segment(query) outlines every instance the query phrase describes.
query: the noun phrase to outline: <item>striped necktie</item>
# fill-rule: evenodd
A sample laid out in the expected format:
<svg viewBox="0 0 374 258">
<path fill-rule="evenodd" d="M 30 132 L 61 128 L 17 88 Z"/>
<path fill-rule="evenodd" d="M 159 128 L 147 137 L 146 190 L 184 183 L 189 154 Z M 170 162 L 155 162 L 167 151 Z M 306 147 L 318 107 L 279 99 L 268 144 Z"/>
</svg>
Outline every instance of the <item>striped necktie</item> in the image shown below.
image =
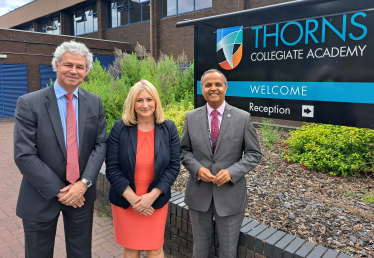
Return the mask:
<svg viewBox="0 0 374 258">
<path fill-rule="evenodd" d="M 79 167 L 79 156 L 78 152 L 77 131 L 76 115 L 75 108 L 73 102 L 74 94 L 67 94 L 64 96 L 68 99 L 67 106 L 67 115 L 66 130 L 67 152 L 66 176 L 66 180 L 72 184 L 74 184 L 78 180 L 80 176 Z"/>
</svg>

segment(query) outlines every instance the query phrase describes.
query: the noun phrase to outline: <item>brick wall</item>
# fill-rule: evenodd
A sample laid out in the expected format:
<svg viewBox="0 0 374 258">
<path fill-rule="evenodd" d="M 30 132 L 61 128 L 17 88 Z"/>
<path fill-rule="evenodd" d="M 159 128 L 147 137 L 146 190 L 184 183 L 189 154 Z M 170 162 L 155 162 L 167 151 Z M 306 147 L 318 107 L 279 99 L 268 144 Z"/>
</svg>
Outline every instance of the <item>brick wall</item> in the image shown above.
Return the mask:
<svg viewBox="0 0 374 258">
<path fill-rule="evenodd" d="M 156 0 L 157 6 L 156 15 L 158 20 L 157 29 L 158 50 L 168 55 L 172 54 L 175 58 L 184 51 L 190 61 L 194 59 L 194 27 L 192 26 L 176 28 L 176 23 L 184 20 L 185 19 L 195 19 L 242 10 L 243 6 L 242 3 L 246 0 L 213 0 L 212 4 L 212 8 L 188 13 L 184 14 L 167 17 L 162 18 L 161 0 Z"/>
<path fill-rule="evenodd" d="M 50 65 L 52 60 L 52 56 L 43 56 L 27 55 L 23 55 L 7 54 L 7 59 L 1 59 L 1 63 L 24 64 L 28 65 L 27 66 L 27 70 L 28 90 L 30 92 L 35 91 L 40 89 L 40 70 L 39 65 Z M 0 49 L 4 50 L 1 46 L 3 42 L 0 42 Z"/>
<path fill-rule="evenodd" d="M 244 218 L 241 229 L 238 246 L 238 258 L 278 258 L 282 257 L 309 258 L 349 258 L 350 256 L 298 238 L 279 230 L 274 229 L 250 219 Z M 171 255 L 176 258 L 185 258 L 192 257 L 193 243 L 193 239 L 191 223 L 189 216 L 188 206 L 184 202 L 184 194 L 172 190 L 171 197 L 169 204 L 164 239 L 164 252 Z M 103 165 L 96 182 L 97 190 L 97 199 L 95 203 L 95 209 L 111 217 L 112 215 L 110 203 L 108 199 L 109 183 L 105 176 L 105 165 Z M 219 249 L 219 245 L 216 232 L 214 234 L 212 245 L 210 249 L 209 258 L 218 258 Z"/>
<path fill-rule="evenodd" d="M 130 50 L 133 51 L 136 45 L 137 41 L 147 49 L 150 49 L 150 22 L 148 21 L 149 22 L 144 22 L 120 27 L 109 29 L 105 31 L 105 36 L 107 40 L 113 40 L 117 41 L 130 42 Z"/>
<path fill-rule="evenodd" d="M 98 38 L 103 39 L 105 39 L 105 31 L 107 27 L 106 7 L 107 2 L 104 0 L 97 0 L 97 11 L 98 17 Z"/>
<path fill-rule="evenodd" d="M 105 175 L 105 165 L 103 165 L 96 181 L 96 196 L 97 198 L 94 205 L 95 209 L 101 213 L 108 215 L 110 217 L 112 217 L 111 204 L 110 205 L 108 194 L 110 185 Z"/>
<path fill-rule="evenodd" d="M 130 46 L 126 43 L 109 41 L 107 40 L 98 40 L 90 38 L 81 38 L 33 32 L 23 31 L 8 29 L 0 29 L 0 53 L 6 53 L 8 57 L 7 59 L 1 59 L 1 63 L 6 63 L 27 64 L 28 88 L 30 92 L 40 89 L 40 72 L 39 65 L 50 65 L 52 60 L 52 55 L 58 45 L 65 41 L 69 41 L 75 38 L 76 41 L 84 43 L 90 49 L 93 54 L 98 54 L 109 55 L 113 54 L 114 47 L 116 48 L 128 51 Z M 94 36 L 99 33 L 93 33 L 85 36 Z"/>
<path fill-rule="evenodd" d="M 294 1 L 296 0 L 251 0 L 249 1 L 248 1 L 246 9 L 251 9 L 266 6 L 277 4 L 288 2 Z"/>
<path fill-rule="evenodd" d="M 156 57 L 159 55 L 160 51 L 165 54 L 169 55 L 173 54 L 174 59 L 184 51 L 190 61 L 194 60 L 194 27 L 192 26 L 176 28 L 176 23 L 184 20 L 185 19 L 196 19 L 221 14 L 270 5 L 285 2 L 292 1 L 294 0 L 253 0 L 249 1 L 245 0 L 213 0 L 212 8 L 173 16 L 167 17 L 162 17 L 162 0 L 155 0 L 155 28 L 154 37 L 155 41 Z M 120 41 L 126 41 L 131 43 L 131 50 L 134 50 L 137 41 L 147 49 L 150 49 L 150 22 L 134 24 L 105 30 L 105 39 Z"/>
<path fill-rule="evenodd" d="M 172 54 L 175 58 L 184 50 L 189 60 L 193 60 L 194 56 L 194 27 L 192 26 L 176 28 L 176 23 L 184 20 L 185 19 L 196 19 L 211 16 L 233 12 L 265 6 L 283 2 L 294 1 L 292 0 L 253 0 L 249 1 L 245 0 L 212 0 L 212 8 L 184 14 L 162 18 L 161 0 L 157 0 L 157 9 L 156 13 L 158 21 L 157 30 L 158 50 L 168 55 Z"/>
<path fill-rule="evenodd" d="M 176 23 L 187 19 L 194 19 L 254 8 L 292 1 L 292 0 L 212 0 L 212 8 L 168 17 L 162 17 L 162 0 L 154 0 L 155 6 L 153 11 L 154 17 L 154 45 L 155 57 L 157 58 L 160 52 L 170 55 L 172 54 L 175 58 L 184 51 L 190 61 L 194 59 L 194 30 L 192 26 L 176 28 Z M 82 35 L 84 37 L 126 42 L 131 42 L 130 50 L 134 50 L 137 41 L 147 49 L 150 49 L 150 22 L 141 23 L 109 29 L 107 29 L 106 18 L 106 1 L 102 0 L 97 0 L 98 20 L 98 32 Z M 48 1 L 46 0 L 37 0 L 1 17 L 0 18 L 0 27 L 7 28 L 15 26 L 15 23 L 20 24 L 55 11 L 62 10 L 67 7 L 83 1 L 81 0 L 68 0 L 61 4 L 59 0 L 56 5 L 55 0 Z M 68 25 L 68 15 L 63 11 L 61 15 L 61 33 L 65 35 L 69 34 Z M 15 15 L 19 15 L 16 21 L 13 21 Z M 40 32 L 40 28 L 36 27 L 35 30 Z M 25 17 L 20 20 L 19 17 Z M 46 38 L 49 35 L 44 34 Z M 5 25 L 1 26 L 2 22 Z M 52 7 L 51 3 L 54 3 Z"/>
<path fill-rule="evenodd" d="M 80 37 L 89 38 L 100 39 L 100 37 L 99 32 L 94 32 L 86 34 L 85 34 L 78 36 Z"/>
<path fill-rule="evenodd" d="M 21 24 L 27 21 L 31 21 L 35 19 L 39 18 L 64 9 L 74 5 L 78 3 L 86 1 L 87 0 L 63 0 L 65 1 L 57 0 L 39 0 L 37 1 L 33 1 L 7 14 L 0 17 L 0 28 L 10 28 Z"/>
</svg>

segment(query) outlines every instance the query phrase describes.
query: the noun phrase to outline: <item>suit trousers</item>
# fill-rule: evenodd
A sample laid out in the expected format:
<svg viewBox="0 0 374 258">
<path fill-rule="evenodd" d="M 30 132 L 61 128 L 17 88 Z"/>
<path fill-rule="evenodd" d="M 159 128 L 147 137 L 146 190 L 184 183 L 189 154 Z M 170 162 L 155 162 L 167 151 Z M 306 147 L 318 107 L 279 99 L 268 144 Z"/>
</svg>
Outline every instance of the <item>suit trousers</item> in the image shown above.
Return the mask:
<svg viewBox="0 0 374 258">
<path fill-rule="evenodd" d="M 63 216 L 66 247 L 67 258 L 91 258 L 92 256 L 91 249 L 92 251 L 92 239 L 93 217 L 94 204 L 89 205 L 83 205 L 82 208 L 75 208 L 63 205 L 61 210 Z M 23 224 L 25 236 L 25 258 L 53 258 L 54 246 L 58 219 L 60 214 L 58 214 L 52 221 L 44 222 L 36 222 L 23 219 Z"/>
<path fill-rule="evenodd" d="M 204 212 L 198 211 L 193 209 L 189 209 L 194 241 L 193 252 L 193 258 L 207 258 L 210 250 L 211 243 L 214 236 L 214 228 L 213 215 L 215 220 L 215 225 L 217 230 L 219 245 L 219 258 L 237 258 L 237 248 L 241 226 L 244 216 L 244 210 L 236 214 L 230 216 L 220 217 L 217 213 L 214 204 L 213 198 L 208 211 Z"/>
</svg>

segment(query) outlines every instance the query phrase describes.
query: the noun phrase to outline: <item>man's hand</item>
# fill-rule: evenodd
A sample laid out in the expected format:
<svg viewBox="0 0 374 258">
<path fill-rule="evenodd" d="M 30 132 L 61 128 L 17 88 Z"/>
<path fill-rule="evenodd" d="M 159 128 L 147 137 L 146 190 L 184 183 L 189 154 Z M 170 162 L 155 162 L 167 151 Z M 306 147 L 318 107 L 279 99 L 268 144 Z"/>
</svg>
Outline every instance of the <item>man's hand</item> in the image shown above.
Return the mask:
<svg viewBox="0 0 374 258">
<path fill-rule="evenodd" d="M 198 170 L 197 175 L 202 181 L 207 182 L 213 182 L 214 177 L 208 169 L 204 167 L 202 167 Z"/>
<path fill-rule="evenodd" d="M 224 169 L 220 171 L 219 172 L 214 178 L 212 182 L 218 186 L 220 186 L 227 182 L 231 181 L 231 176 L 228 170 Z"/>
<path fill-rule="evenodd" d="M 79 181 L 78 180 L 75 184 L 71 184 L 60 190 L 60 194 L 56 196 L 58 197 L 60 202 L 65 205 L 67 206 L 71 206 L 75 208 L 78 207 L 82 207 L 84 203 L 85 199 L 83 195 L 84 195 L 87 189 L 87 188 L 83 182 Z"/>
<path fill-rule="evenodd" d="M 69 206 L 75 207 L 74 208 L 83 206 L 84 205 L 84 201 L 85 199 L 83 196 L 81 199 L 76 201 L 77 202 L 71 203 L 67 203 L 65 204 L 64 202 L 64 205 Z M 71 184 L 67 186 L 60 190 L 60 194 L 59 194 L 56 196 L 60 199 L 64 197 L 65 196 L 72 185 Z"/>
</svg>

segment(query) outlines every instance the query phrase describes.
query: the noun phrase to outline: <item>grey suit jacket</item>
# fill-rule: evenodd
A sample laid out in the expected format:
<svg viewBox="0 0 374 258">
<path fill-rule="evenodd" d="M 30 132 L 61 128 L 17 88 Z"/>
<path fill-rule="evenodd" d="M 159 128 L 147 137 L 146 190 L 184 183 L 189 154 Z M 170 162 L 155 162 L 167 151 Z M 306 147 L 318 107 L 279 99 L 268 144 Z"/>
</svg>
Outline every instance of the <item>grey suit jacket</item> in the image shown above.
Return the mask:
<svg viewBox="0 0 374 258">
<path fill-rule="evenodd" d="M 15 162 L 23 176 L 20 189 L 16 212 L 18 216 L 29 221 L 44 222 L 49 221 L 56 217 L 60 211 L 62 205 L 56 196 L 62 188 L 69 184 L 66 180 L 66 150 L 60 114 L 53 86 L 24 95 L 18 98 L 15 114 L 14 141 L 14 156 Z M 79 110 L 79 164 L 81 177 L 88 178 L 95 182 L 105 156 L 107 135 L 106 130 L 106 121 L 104 111 L 100 97 L 79 88 L 78 92 Z M 91 186 L 85 193 L 85 205 L 93 204 L 96 198 L 96 191 L 95 186 Z"/>
<path fill-rule="evenodd" d="M 207 127 L 207 105 L 188 112 L 186 115 L 182 134 L 181 145 L 181 162 L 190 173 L 190 176 L 187 183 L 185 202 L 190 208 L 203 212 L 207 211 L 213 198 L 215 207 L 219 216 L 229 216 L 243 211 L 247 206 L 247 192 L 245 175 L 257 165 L 259 164 L 262 156 L 256 134 L 249 113 L 226 104 L 220 128 L 220 131 L 214 156 L 211 149 Z M 212 183 L 208 183 L 197 179 L 197 172 L 202 167 L 208 168 L 215 176 L 221 169 L 228 169 L 232 178 L 232 182 L 228 182 L 219 187 Z"/>
</svg>

